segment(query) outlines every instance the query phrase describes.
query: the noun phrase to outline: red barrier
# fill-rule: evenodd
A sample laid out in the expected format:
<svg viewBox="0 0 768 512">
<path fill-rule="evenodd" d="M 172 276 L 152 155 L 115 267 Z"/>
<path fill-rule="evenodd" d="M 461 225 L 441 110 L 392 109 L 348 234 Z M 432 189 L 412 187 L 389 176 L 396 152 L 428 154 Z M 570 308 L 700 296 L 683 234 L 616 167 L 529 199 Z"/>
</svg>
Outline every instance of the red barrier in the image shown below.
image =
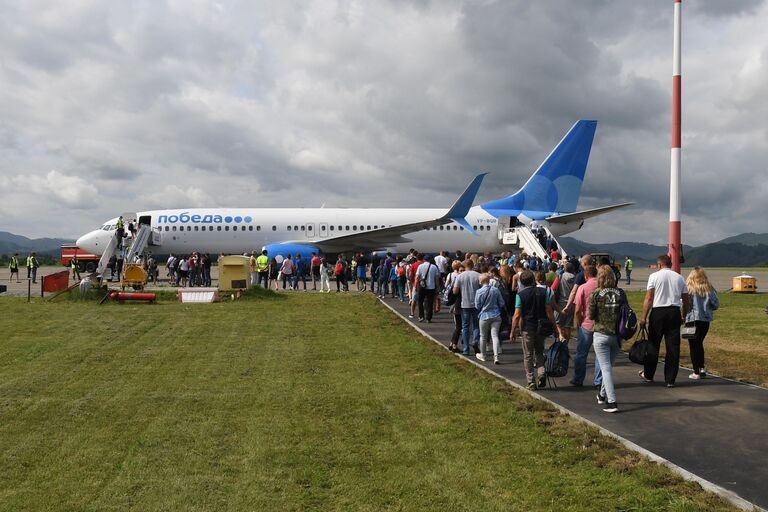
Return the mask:
<svg viewBox="0 0 768 512">
<path fill-rule="evenodd" d="M 156 299 L 156 293 L 129 293 L 115 292 L 110 295 L 111 300 L 124 301 L 147 301 L 154 302 Z"/>
<path fill-rule="evenodd" d="M 69 285 L 69 271 L 62 271 L 49 275 L 43 276 L 41 282 L 41 293 L 48 292 L 56 292 L 62 290 L 67 289 Z"/>
</svg>

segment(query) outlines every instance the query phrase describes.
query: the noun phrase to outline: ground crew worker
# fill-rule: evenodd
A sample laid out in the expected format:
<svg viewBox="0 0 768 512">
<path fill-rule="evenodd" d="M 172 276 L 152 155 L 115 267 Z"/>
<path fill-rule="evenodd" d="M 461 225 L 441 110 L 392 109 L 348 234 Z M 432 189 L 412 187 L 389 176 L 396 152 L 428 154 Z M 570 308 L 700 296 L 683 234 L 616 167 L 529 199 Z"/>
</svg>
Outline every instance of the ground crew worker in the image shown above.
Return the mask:
<svg viewBox="0 0 768 512">
<path fill-rule="evenodd" d="M 118 248 L 122 248 L 122 244 L 124 235 L 125 226 L 124 221 L 122 216 L 120 216 L 117 221 L 116 226 L 116 235 L 118 242 Z"/>
<path fill-rule="evenodd" d="M 78 282 L 79 280 L 80 282 L 81 278 L 79 270 L 79 262 L 76 257 L 77 256 L 73 256 L 70 261 L 70 266 L 72 270 L 72 278 L 74 279 L 76 278 Z"/>
<path fill-rule="evenodd" d="M 19 277 L 19 270 L 18 253 L 14 253 L 10 260 L 9 267 L 10 271 L 9 282 L 13 279 L 13 274 L 16 274 L 16 282 L 18 283 L 20 282 Z"/>
<path fill-rule="evenodd" d="M 631 274 L 633 267 L 633 263 L 630 257 L 629 256 L 625 256 L 625 262 L 624 267 L 626 275 L 626 284 L 629 285 L 631 284 Z"/>
<path fill-rule="evenodd" d="M 33 283 L 36 283 L 36 278 L 37 268 L 39 267 L 39 263 L 36 257 L 36 253 L 32 252 L 27 258 L 26 262 L 28 277 L 28 279 L 31 278 Z"/>
<path fill-rule="evenodd" d="M 256 260 L 256 269 L 258 273 L 258 284 L 263 284 L 263 288 L 268 288 L 269 282 L 269 265 L 268 252 L 265 248 L 261 254 Z"/>
</svg>

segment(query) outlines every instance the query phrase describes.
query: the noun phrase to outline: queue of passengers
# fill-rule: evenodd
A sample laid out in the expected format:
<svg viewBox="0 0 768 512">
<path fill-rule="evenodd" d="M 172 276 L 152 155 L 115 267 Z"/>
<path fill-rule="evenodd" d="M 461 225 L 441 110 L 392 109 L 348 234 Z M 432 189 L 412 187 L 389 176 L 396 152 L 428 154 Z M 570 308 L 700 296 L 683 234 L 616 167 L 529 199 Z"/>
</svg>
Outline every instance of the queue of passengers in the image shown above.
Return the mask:
<svg viewBox="0 0 768 512">
<path fill-rule="evenodd" d="M 170 254 L 166 262 L 166 277 L 177 286 L 186 287 L 211 287 L 211 260 L 210 255 L 194 252 L 187 256 Z"/>
</svg>

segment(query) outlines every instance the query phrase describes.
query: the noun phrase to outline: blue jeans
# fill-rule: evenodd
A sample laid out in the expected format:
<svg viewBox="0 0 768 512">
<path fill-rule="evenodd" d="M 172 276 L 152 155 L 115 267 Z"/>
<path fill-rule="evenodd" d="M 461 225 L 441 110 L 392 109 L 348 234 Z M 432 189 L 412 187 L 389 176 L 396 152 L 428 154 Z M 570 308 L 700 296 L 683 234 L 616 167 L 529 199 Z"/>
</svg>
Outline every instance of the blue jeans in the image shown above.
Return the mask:
<svg viewBox="0 0 768 512">
<path fill-rule="evenodd" d="M 574 376 L 571 382 L 578 384 L 583 384 L 586 376 L 586 367 L 588 354 L 593 342 L 593 333 L 580 326 L 578 330 L 576 353 L 574 359 Z M 595 359 L 595 370 L 593 384 L 597 386 L 602 384 L 602 375 L 599 361 Z"/>
<path fill-rule="evenodd" d="M 469 354 L 470 340 L 470 329 L 472 334 L 473 345 L 479 344 L 480 335 L 479 330 L 479 314 L 476 308 L 472 307 L 473 308 L 461 308 L 462 324 L 463 354 L 467 355 Z"/>
<path fill-rule="evenodd" d="M 595 332 L 593 337 L 594 341 L 594 349 L 602 371 L 602 375 L 603 379 L 600 392 L 603 395 L 607 397 L 607 402 L 612 403 L 616 403 L 616 396 L 612 372 L 612 368 L 620 348 L 617 336 L 604 334 L 599 332 Z"/>
</svg>

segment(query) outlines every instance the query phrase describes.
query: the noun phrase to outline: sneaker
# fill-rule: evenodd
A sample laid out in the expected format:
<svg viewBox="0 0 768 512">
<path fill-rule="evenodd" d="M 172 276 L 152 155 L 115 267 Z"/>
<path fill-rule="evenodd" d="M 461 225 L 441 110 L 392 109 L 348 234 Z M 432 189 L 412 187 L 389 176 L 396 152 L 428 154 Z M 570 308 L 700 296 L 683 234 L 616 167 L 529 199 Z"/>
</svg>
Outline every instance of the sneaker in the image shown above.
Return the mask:
<svg viewBox="0 0 768 512">
<path fill-rule="evenodd" d="M 476 353 L 475 356 L 478 360 L 485 362 L 486 360 L 485 356 L 484 355 L 480 353 Z"/>
<path fill-rule="evenodd" d="M 526 389 L 531 390 L 535 390 L 536 388 L 536 384 L 533 382 L 531 382 L 527 384 Z"/>
<path fill-rule="evenodd" d="M 646 378 L 646 377 L 643 370 L 639 370 L 638 374 L 643 381 L 646 382 L 653 382 L 653 379 L 650 379 Z"/>
<path fill-rule="evenodd" d="M 608 403 L 603 409 L 604 412 L 612 413 L 616 413 L 620 411 L 619 410 L 617 404 L 618 403 L 613 402 L 615 403 Z"/>
<path fill-rule="evenodd" d="M 599 394 L 598 393 L 596 397 L 597 399 L 597 403 L 600 405 L 602 405 L 606 403 L 606 397 L 603 395 Z"/>
<path fill-rule="evenodd" d="M 425 319 L 423 317 L 419 317 L 418 320 L 419 323 L 424 322 Z"/>
<path fill-rule="evenodd" d="M 546 386 L 547 381 L 546 380 L 546 376 L 544 376 L 540 378 L 538 382 L 538 387 L 541 388 L 545 388 Z"/>
<path fill-rule="evenodd" d="M 675 387 L 675 383 L 671 382 L 667 382 L 666 385 L 667 388 L 673 388 Z"/>
<path fill-rule="evenodd" d="M 410 319 L 414 318 L 414 315 L 413 314 L 409 314 L 408 317 L 408 318 L 412 318 Z"/>
<path fill-rule="evenodd" d="M 690 374 L 689 374 L 688 378 L 694 380 L 698 380 L 702 377 L 701 376 L 700 374 L 692 373 Z"/>
<path fill-rule="evenodd" d="M 498 365 L 499 363 L 500 365 L 500 361 L 498 356 L 494 357 L 494 364 Z"/>
<path fill-rule="evenodd" d="M 703 368 L 701 368 L 699 372 L 699 374 L 701 378 L 705 378 L 707 377 L 707 373 L 705 369 Z"/>
</svg>

